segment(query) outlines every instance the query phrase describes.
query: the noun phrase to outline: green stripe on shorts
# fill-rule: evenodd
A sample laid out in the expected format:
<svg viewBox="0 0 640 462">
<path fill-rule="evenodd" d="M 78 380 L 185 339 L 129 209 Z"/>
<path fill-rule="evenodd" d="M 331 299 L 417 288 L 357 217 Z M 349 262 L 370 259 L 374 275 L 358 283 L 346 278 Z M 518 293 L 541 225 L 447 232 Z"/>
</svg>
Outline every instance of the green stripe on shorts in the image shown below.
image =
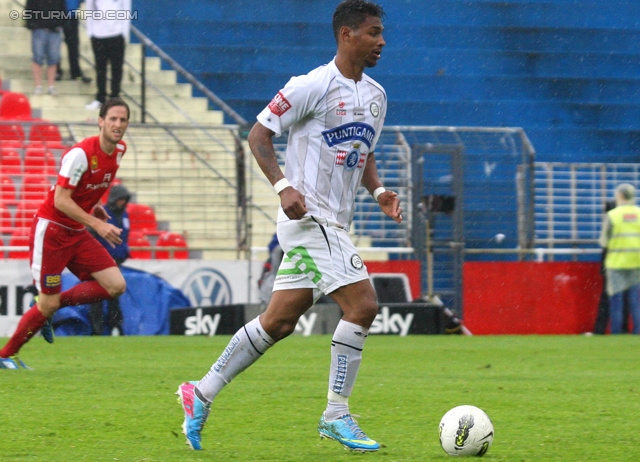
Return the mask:
<svg viewBox="0 0 640 462">
<path fill-rule="evenodd" d="M 295 265 L 295 269 L 278 269 L 278 275 L 295 274 L 299 274 L 301 273 L 306 275 L 316 284 L 321 280 L 322 276 L 313 259 L 309 254 L 306 248 L 299 246 L 286 253 L 285 262 L 291 261 Z"/>
</svg>

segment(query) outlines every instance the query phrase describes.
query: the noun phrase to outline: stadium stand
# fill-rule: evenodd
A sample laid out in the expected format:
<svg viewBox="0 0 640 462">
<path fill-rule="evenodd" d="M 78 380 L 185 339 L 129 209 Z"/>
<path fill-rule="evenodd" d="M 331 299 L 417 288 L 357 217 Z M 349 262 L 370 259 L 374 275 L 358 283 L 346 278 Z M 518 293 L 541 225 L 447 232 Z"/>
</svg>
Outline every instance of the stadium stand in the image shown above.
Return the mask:
<svg viewBox="0 0 640 462">
<path fill-rule="evenodd" d="M 41 142 L 47 144 L 51 144 L 55 146 L 59 145 L 62 141 L 62 137 L 58 128 L 56 124 L 50 123 L 39 123 L 31 126 L 29 137 L 29 142 Z"/>
<path fill-rule="evenodd" d="M 7 235 L 13 233 L 13 222 L 10 210 L 0 201 L 0 234 Z"/>
<path fill-rule="evenodd" d="M 151 249 L 144 249 L 146 248 L 150 248 L 151 246 L 150 240 L 140 231 L 130 231 L 128 242 L 130 249 L 130 257 L 133 259 L 152 259 L 152 253 Z M 135 248 L 137 247 L 143 247 L 141 248 Z"/>
<path fill-rule="evenodd" d="M 636 161 L 637 90 L 636 47 L 640 34 L 633 20 L 640 8 L 636 3 L 617 0 L 604 4 L 597 17 L 586 10 L 559 0 L 516 0 L 509 2 L 438 0 L 431 2 L 395 2 L 384 6 L 388 13 L 385 50 L 380 65 L 368 72 L 386 87 L 389 97 L 388 125 L 523 126 L 535 145 L 537 160 L 600 161 Z M 331 59 L 336 48 L 330 33 L 317 33 L 330 28 L 328 12 L 336 6 L 328 0 L 304 2 L 284 0 L 278 9 L 247 10 L 244 6 L 218 0 L 185 4 L 185 16 L 169 16 L 173 3 L 163 0 L 138 6 L 138 27 L 250 122 L 292 74 L 302 73 Z M 147 127 L 131 129 L 130 157 L 118 174 L 142 204 L 148 204 L 168 229 L 189 230 L 189 246 L 238 246 L 246 244 L 227 229 L 223 240 L 215 233 L 224 226 L 220 217 L 233 221 L 238 212 L 237 201 L 220 177 L 236 182 L 235 159 L 229 152 L 214 151 L 212 139 L 200 139 L 186 146 L 169 134 Z M 505 173 L 498 158 L 487 157 L 485 162 L 467 163 L 469 181 L 465 227 L 478 247 L 502 229 L 484 225 L 483 219 L 496 211 L 501 216 L 494 224 L 515 228 L 514 204 L 503 200 L 485 202 L 483 193 L 489 190 L 506 195 L 513 193 L 513 177 Z M 61 123 L 62 138 L 67 140 L 62 123 L 96 121 L 78 109 L 92 91 L 60 84 L 60 98 L 32 97 L 32 115 Z M 273 229 L 256 223 L 275 208 L 269 185 L 255 183 L 250 187 L 254 243 L 267 242 Z M 182 102 L 191 96 L 191 87 L 172 71 L 164 71 L 155 57 L 145 59 L 149 79 Z M 22 74 L 11 68 L 11 88 L 23 92 L 32 91 L 28 67 Z M 166 103 L 153 102 L 148 109 L 156 116 L 167 115 L 163 121 L 174 122 L 181 113 Z M 183 108 L 198 121 L 218 120 L 199 102 Z M 123 88 L 133 96 L 139 96 L 140 76 L 133 69 Z M 136 63 L 142 58 L 135 35 L 127 49 L 127 61 Z M 95 125 L 73 130 L 76 138 L 95 133 Z M 22 135 L 14 133 L 12 138 L 31 139 L 34 128 L 25 126 Z M 197 135 L 184 127 L 178 138 L 192 142 Z M 132 120 L 140 120 L 140 110 L 133 105 Z M 234 139 L 216 138 L 231 147 Z M 360 215 L 366 219 L 369 210 L 363 208 Z M 27 33 L 15 27 L 15 34 Z M 438 178 L 427 178 L 433 185 Z"/>
<path fill-rule="evenodd" d="M 618 0 L 603 3 L 596 16 L 587 8 L 560 0 L 516 0 L 507 2 L 440 0 L 425 2 L 383 2 L 387 15 L 385 35 L 387 42 L 380 64 L 369 73 L 386 87 L 389 97 L 388 125 L 523 126 L 536 148 L 538 161 L 636 161 L 638 96 L 638 29 L 635 19 L 640 13 L 640 3 Z M 180 56 L 181 63 L 248 120 L 252 120 L 291 75 L 301 73 L 332 58 L 335 46 L 329 31 L 328 12 L 335 8 L 335 1 L 323 0 L 304 5 L 294 0 L 279 2 L 279 8 L 251 10 L 220 0 L 190 4 L 184 17 L 166 17 L 172 2 L 164 0 L 139 6 L 139 27 L 170 54 Z"/>
<path fill-rule="evenodd" d="M 34 202 L 41 202 L 45 197 L 52 186 L 47 174 L 42 172 L 38 173 L 32 172 L 34 173 L 25 173 L 22 179 L 22 183 L 20 187 L 20 201 L 29 203 Z"/>
<path fill-rule="evenodd" d="M 57 162 L 53 154 L 44 144 L 36 145 L 31 144 L 25 149 L 24 160 L 24 169 L 25 175 L 38 173 L 52 176 L 57 173 L 56 168 Z"/>
<path fill-rule="evenodd" d="M 7 91 L 2 94 L 2 98 L 0 100 L 0 119 L 9 120 L 30 120 L 32 115 L 31 106 L 28 97 L 22 93 Z"/>
<path fill-rule="evenodd" d="M 2 146 L 0 149 L 0 170 L 3 174 L 12 175 L 21 175 L 23 170 L 22 165 L 22 160 L 19 152 L 15 147 L 11 147 L 5 144 L 7 142 L 3 142 Z"/>
<path fill-rule="evenodd" d="M 14 247 L 18 247 L 19 246 L 24 247 L 28 246 L 29 242 L 29 228 L 18 228 L 13 231 L 9 240 L 9 246 Z M 10 250 L 8 253 L 8 257 L 11 259 L 25 259 L 29 258 L 29 254 L 28 250 Z"/>
<path fill-rule="evenodd" d="M 13 120 L 9 120 L 5 121 L 0 119 L 0 141 L 6 142 L 7 141 L 14 141 L 19 143 L 19 146 L 21 146 L 25 139 L 25 135 L 24 130 L 21 124 L 16 122 Z M 4 99 L 4 94 L 1 98 Z"/>
<path fill-rule="evenodd" d="M 155 212 L 151 206 L 144 204 L 131 202 L 127 204 L 127 211 L 129 216 L 131 231 L 138 231 L 145 235 L 157 235 L 161 233 L 158 230 L 158 223 L 156 219 Z"/>
<path fill-rule="evenodd" d="M 14 224 L 15 228 L 20 228 L 27 229 L 31 226 L 33 219 L 35 213 L 41 204 L 41 200 L 24 200 L 24 199 L 19 202 L 15 212 L 14 219 Z"/>
<path fill-rule="evenodd" d="M 17 191 L 15 183 L 13 179 L 8 175 L 4 173 L 0 173 L 0 204 L 7 205 L 15 205 L 17 202 Z"/>
<path fill-rule="evenodd" d="M 189 259 L 189 253 L 187 249 L 188 246 L 184 236 L 178 233 L 166 231 L 159 235 L 156 244 L 157 247 L 174 247 L 179 249 L 160 250 L 156 250 L 155 255 L 156 259 Z M 179 250 L 184 249 L 186 250 Z"/>
</svg>

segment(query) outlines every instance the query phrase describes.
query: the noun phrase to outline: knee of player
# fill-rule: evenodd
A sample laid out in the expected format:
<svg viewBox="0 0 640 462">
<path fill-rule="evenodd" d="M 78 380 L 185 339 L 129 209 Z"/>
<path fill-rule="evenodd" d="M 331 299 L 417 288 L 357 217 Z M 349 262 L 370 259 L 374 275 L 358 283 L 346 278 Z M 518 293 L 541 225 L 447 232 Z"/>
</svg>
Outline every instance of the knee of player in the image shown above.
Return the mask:
<svg viewBox="0 0 640 462">
<path fill-rule="evenodd" d="M 51 317 L 61 306 L 60 300 L 55 298 L 47 299 L 41 296 L 41 300 L 38 301 L 38 308 L 42 315 L 46 317 Z"/>
<path fill-rule="evenodd" d="M 379 306 L 376 299 L 372 300 L 367 302 L 368 303 L 363 303 L 359 310 L 363 318 L 371 324 L 377 315 L 379 310 Z"/>
<path fill-rule="evenodd" d="M 284 338 L 291 335 L 294 331 L 298 320 L 274 319 L 266 319 L 263 317 L 261 317 L 261 321 L 266 333 L 273 339 L 276 341 L 282 340 Z"/>
<path fill-rule="evenodd" d="M 117 283 L 109 289 L 109 291 L 110 295 L 114 298 L 121 296 L 126 290 L 126 281 L 123 279 Z"/>
</svg>

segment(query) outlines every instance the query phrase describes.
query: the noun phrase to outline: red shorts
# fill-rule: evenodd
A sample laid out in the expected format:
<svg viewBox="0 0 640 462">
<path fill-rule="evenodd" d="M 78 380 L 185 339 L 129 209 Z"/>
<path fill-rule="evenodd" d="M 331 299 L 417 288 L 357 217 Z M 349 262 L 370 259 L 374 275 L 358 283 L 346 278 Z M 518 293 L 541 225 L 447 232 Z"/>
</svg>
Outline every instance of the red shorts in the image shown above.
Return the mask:
<svg viewBox="0 0 640 462">
<path fill-rule="evenodd" d="M 82 281 L 91 280 L 91 274 L 117 265 L 105 247 L 93 237 L 87 229 L 79 230 L 73 230 L 42 218 L 36 218 L 32 224 L 30 239 L 30 253 L 31 273 L 38 291 L 45 294 L 56 294 L 61 292 L 62 272 L 66 267 Z"/>
</svg>

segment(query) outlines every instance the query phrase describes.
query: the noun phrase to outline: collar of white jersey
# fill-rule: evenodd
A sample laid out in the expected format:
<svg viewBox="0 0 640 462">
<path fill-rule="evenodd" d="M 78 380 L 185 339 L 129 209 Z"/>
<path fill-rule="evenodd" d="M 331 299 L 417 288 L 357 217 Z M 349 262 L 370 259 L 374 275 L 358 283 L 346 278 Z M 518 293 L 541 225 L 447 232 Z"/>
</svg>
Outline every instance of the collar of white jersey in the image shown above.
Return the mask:
<svg viewBox="0 0 640 462">
<path fill-rule="evenodd" d="M 361 83 L 365 80 L 365 75 L 363 72 L 361 80 L 358 82 L 355 82 L 354 80 L 343 75 L 337 66 L 336 61 L 337 57 L 333 57 L 335 58 L 328 64 L 332 69 L 336 75 L 344 81 L 355 88 L 360 81 Z"/>
</svg>

